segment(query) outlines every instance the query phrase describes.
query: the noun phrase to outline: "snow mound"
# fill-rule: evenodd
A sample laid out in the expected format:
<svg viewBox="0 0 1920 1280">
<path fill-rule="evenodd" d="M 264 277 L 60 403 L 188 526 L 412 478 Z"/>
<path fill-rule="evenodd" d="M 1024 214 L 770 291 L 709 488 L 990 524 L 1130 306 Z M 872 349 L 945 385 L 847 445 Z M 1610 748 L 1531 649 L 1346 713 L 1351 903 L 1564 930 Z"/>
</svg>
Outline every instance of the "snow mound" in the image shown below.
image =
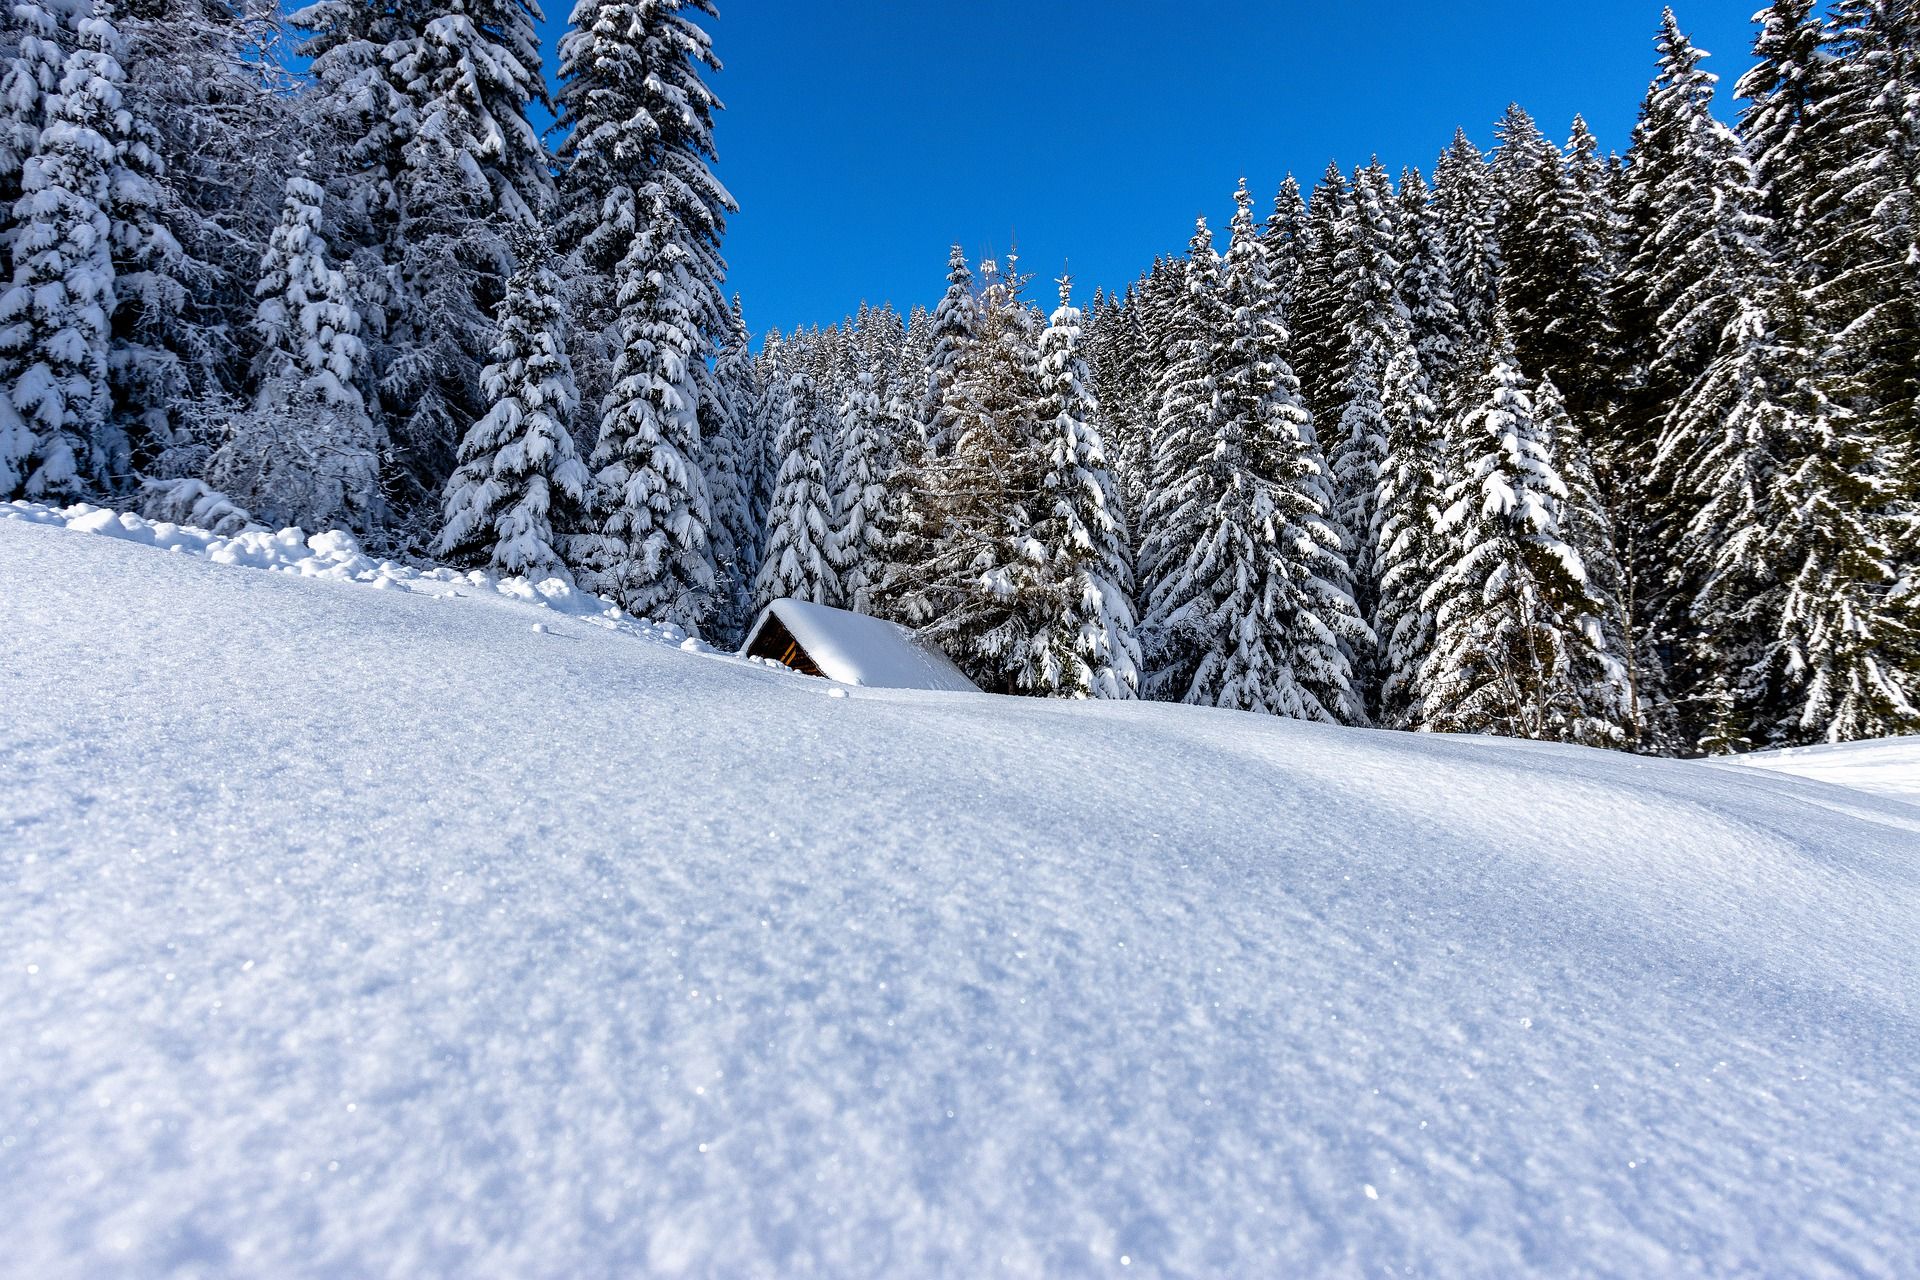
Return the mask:
<svg viewBox="0 0 1920 1280">
<path fill-rule="evenodd" d="M 8 1275 L 64 1277 L 1687 1275 L 1902 1276 L 1920 1249 L 1920 808 L 1771 774 L 1540 745 L 1352 731 L 1166 705 L 1069 704 L 852 688 L 631 638 L 488 590 L 451 603 L 288 572 L 251 572 L 16 516 L 0 528 L 0 1233 Z M 302 541 L 274 554 L 344 565 L 352 553 Z"/>
<path fill-rule="evenodd" d="M 535 583 L 525 578 L 440 567 L 422 569 L 367 555 L 349 532 L 329 530 L 309 535 L 294 527 L 273 531 L 254 526 L 229 535 L 84 504 L 60 508 L 29 502 L 0 503 L 0 519 L 55 526 L 200 558 L 210 562 L 426 595 L 436 598 L 460 598 L 462 586 L 508 601 L 531 605 L 646 638 L 711 651 L 676 626 L 632 618 L 619 607 L 558 577 Z"/>
<path fill-rule="evenodd" d="M 1754 753 L 1729 759 L 1726 763 L 1789 774 L 1920 804 L 1920 735 L 1900 738 Z"/>
</svg>

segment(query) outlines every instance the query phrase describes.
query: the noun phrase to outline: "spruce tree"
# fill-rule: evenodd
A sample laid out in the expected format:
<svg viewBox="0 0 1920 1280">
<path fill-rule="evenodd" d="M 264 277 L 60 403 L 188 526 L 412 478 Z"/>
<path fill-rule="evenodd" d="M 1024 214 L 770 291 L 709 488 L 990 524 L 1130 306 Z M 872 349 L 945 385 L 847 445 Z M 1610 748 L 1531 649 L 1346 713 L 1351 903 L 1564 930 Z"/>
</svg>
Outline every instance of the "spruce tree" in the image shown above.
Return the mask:
<svg viewBox="0 0 1920 1280">
<path fill-rule="evenodd" d="M 1166 451 L 1178 466 L 1157 504 L 1164 570 L 1147 603 L 1154 659 L 1151 683 L 1157 696 L 1333 723 L 1365 723 L 1364 702 L 1353 685 L 1346 652 L 1371 640 L 1348 591 L 1342 541 L 1330 518 L 1332 497 L 1327 470 L 1285 354 L 1287 333 L 1243 184 L 1226 260 L 1216 258 L 1203 220 L 1189 252 L 1190 304 L 1177 364 L 1165 382 Z"/>
<path fill-rule="evenodd" d="M 560 531 L 578 527 L 592 478 L 577 456 L 569 423 L 578 401 L 567 351 L 567 299 L 549 260 L 550 250 L 544 235 L 521 230 L 509 242 L 520 260 L 501 306 L 494 360 L 483 372 L 484 391 L 492 407 L 470 428 L 460 448 L 461 463 L 447 486 L 443 528 L 434 549 L 436 554 L 537 581 L 552 577 L 571 580 L 560 551 Z"/>
<path fill-rule="evenodd" d="M 73 496 L 84 488 L 113 489 L 126 483 L 127 447 L 112 427 L 108 374 L 112 316 L 115 304 L 111 214 L 118 142 L 126 121 L 121 95 L 120 36 L 110 17 L 97 14 L 77 22 L 77 45 L 64 61 L 60 82 L 46 101 L 44 126 L 21 174 L 22 194 L 14 209 L 12 286 L 0 297 L 0 363 L 12 415 L 0 421 L 0 479 L 8 479 L 7 491 L 35 498 Z"/>
<path fill-rule="evenodd" d="M 664 200 L 656 200 L 642 231 L 634 237 L 618 268 L 621 348 L 612 373 L 616 381 L 601 411 L 599 438 L 590 462 L 595 469 L 594 527 L 571 545 L 584 584 L 635 614 L 697 633 L 716 605 L 716 577 L 709 531 L 712 518 L 706 479 L 701 469 L 700 406 L 708 380 L 705 367 L 707 306 L 713 281 L 695 279 L 681 248 L 686 230 Z"/>
<path fill-rule="evenodd" d="M 445 480 L 457 463 L 458 446 L 467 426 L 487 412 L 480 377 L 495 338 L 494 313 L 514 264 L 504 236 L 510 227 L 534 222 L 552 202 L 548 155 L 528 117 L 530 105 L 545 102 L 536 29 L 541 14 L 531 0 L 423 0 L 403 5 L 368 6 L 355 0 L 317 0 L 291 15 L 318 86 L 310 111 L 339 154 L 339 214 L 367 317 L 375 408 L 395 446 L 383 483 L 396 499 L 394 543 L 431 540 Z"/>
<path fill-rule="evenodd" d="M 1351 194 L 1346 175 L 1331 163 L 1310 198 L 1288 322 L 1295 336 L 1294 355 L 1306 405 L 1318 420 L 1336 417 L 1349 367 L 1348 330 L 1342 319 L 1343 293 L 1338 259 L 1346 246 Z"/>
<path fill-rule="evenodd" d="M 909 615 L 943 645 L 983 688 L 1016 693 L 1035 666 L 1038 620 L 1030 594 L 1028 530 L 1040 481 L 1039 360 L 1036 318 L 1022 296 L 1025 280 L 1011 259 L 1003 276 L 996 261 L 983 263 L 977 332 L 955 374 L 948 400 L 956 406 L 951 449 L 936 459 L 928 476 L 926 499 L 934 524 L 929 557 L 919 574 Z"/>
<path fill-rule="evenodd" d="M 847 608 L 864 613 L 875 612 L 877 591 L 886 574 L 891 549 L 887 544 L 887 479 L 892 470 L 892 447 L 885 414 L 885 389 L 877 354 L 856 343 L 853 349 L 855 372 L 838 405 L 835 492 L 834 560 L 841 568 L 841 594 Z"/>
<path fill-rule="evenodd" d="M 954 422 L 959 410 L 950 393 L 954 378 L 976 336 L 979 321 L 971 271 L 961 245 L 953 245 L 950 254 L 947 290 L 933 313 L 931 325 L 932 348 L 926 363 L 918 420 L 927 451 L 937 457 L 949 447 L 955 433 Z"/>
<path fill-rule="evenodd" d="M 1460 354 L 1465 368 L 1476 371 L 1484 365 L 1498 297 L 1499 259 L 1495 228 L 1498 199 L 1489 163 L 1461 129 L 1436 164 L 1434 179 L 1434 203 L 1448 252 L 1449 268 L 1466 347 Z"/>
<path fill-rule="evenodd" d="M 783 396 L 777 448 L 781 461 L 770 506 L 766 547 L 756 582 L 756 602 L 761 609 L 781 598 L 793 598 L 818 604 L 837 605 L 842 597 L 834 550 L 834 503 L 829 487 L 831 460 L 825 435 L 831 421 L 823 409 L 815 383 L 804 362 L 789 356 L 782 383 Z"/>
<path fill-rule="evenodd" d="M 1072 304 L 1070 279 L 1060 280 L 1060 301 L 1039 341 L 1039 421 L 1043 468 L 1033 504 L 1034 525 L 1029 532 L 1041 615 L 1022 684 L 1027 691 L 1055 696 L 1127 699 L 1138 693 L 1140 658 L 1116 487 L 1106 465 L 1090 371 L 1080 352 L 1080 310 Z"/>
<path fill-rule="evenodd" d="M 1370 626 L 1377 621 L 1380 519 L 1377 504 L 1388 451 L 1388 373 L 1398 368 L 1403 378 L 1392 394 L 1411 395 L 1411 319 L 1397 288 L 1402 266 L 1394 255 L 1398 236 L 1394 216 L 1396 209 L 1386 172 L 1376 163 L 1355 173 L 1349 214 L 1335 268 L 1341 302 L 1336 317 L 1342 329 L 1347 360 L 1337 402 L 1337 420 L 1327 447 L 1334 478 L 1338 524 L 1347 538 L 1355 598 Z M 1365 651 L 1355 654 L 1361 687 L 1370 697 L 1376 685 L 1375 654 Z"/>
<path fill-rule="evenodd" d="M 208 462 L 208 482 L 266 522 L 312 529 L 345 528 L 364 539 L 377 531 L 384 516 L 379 463 L 386 442 L 367 412 L 361 389 L 365 351 L 346 276 L 332 265 L 329 244 L 321 232 L 323 193 L 303 161 L 286 185 L 282 217 L 261 260 L 254 327 L 261 345 L 252 380 L 257 388 L 250 408 L 232 421 L 226 438 Z"/>
<path fill-rule="evenodd" d="M 1806 251 L 1816 265 L 1813 299 L 1824 331 L 1833 335 L 1832 374 L 1834 398 L 1852 414 L 1864 434 L 1893 456 L 1892 467 L 1905 478 L 1900 501 L 1909 511 L 1920 506 L 1920 52 L 1920 17 L 1905 0 L 1837 0 L 1816 115 L 1820 164 L 1808 203 Z M 1893 527 L 1913 556 L 1920 545 L 1898 520 Z"/>
<path fill-rule="evenodd" d="M 738 295 L 730 307 L 725 338 L 716 358 L 713 380 L 714 395 L 702 404 L 702 469 L 708 480 L 713 517 L 710 527 L 722 597 L 715 633 L 725 639 L 738 638 L 751 623 L 753 592 L 766 517 L 765 504 L 771 480 L 761 474 L 765 452 L 761 419 L 763 393 Z"/>
<path fill-rule="evenodd" d="M 1581 560 L 1560 534 L 1560 512 L 1568 493 L 1553 464 L 1552 446 L 1536 416 L 1533 393 L 1518 368 L 1503 314 L 1498 314 L 1481 400 L 1463 419 L 1440 533 L 1449 543 L 1443 574 L 1428 589 L 1437 631 L 1421 672 L 1422 724 L 1428 730 L 1606 744 L 1623 740 L 1624 675 L 1608 664 Z"/>
</svg>

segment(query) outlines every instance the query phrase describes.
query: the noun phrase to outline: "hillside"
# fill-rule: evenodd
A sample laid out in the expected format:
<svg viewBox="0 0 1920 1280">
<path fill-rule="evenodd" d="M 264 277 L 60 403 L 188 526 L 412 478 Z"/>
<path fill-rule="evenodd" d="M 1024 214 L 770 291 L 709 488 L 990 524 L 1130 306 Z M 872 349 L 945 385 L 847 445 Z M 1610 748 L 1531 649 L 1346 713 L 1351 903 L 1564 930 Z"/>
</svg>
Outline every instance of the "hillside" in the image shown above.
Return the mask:
<svg viewBox="0 0 1920 1280">
<path fill-rule="evenodd" d="M 1366 732 L 1164 705 L 1071 704 L 844 688 L 709 653 L 580 602 L 470 579 L 384 570 L 336 543 L 299 567 L 202 536 L 173 539 L 178 552 L 31 521 L 0 517 L 0 921 L 0 1230 L 9 1272 L 25 1276 L 1149 1275 L 1898 1275 L 1920 1250 L 1920 806 L 1810 780 L 1544 745 Z"/>
</svg>

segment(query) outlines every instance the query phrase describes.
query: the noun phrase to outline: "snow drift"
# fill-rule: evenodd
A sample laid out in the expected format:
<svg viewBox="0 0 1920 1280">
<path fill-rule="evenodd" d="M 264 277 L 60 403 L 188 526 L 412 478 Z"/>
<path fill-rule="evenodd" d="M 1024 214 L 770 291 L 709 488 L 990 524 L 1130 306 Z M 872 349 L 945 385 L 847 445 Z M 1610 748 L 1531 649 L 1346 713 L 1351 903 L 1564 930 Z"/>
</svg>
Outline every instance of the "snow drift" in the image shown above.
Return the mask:
<svg viewBox="0 0 1920 1280">
<path fill-rule="evenodd" d="M 1920 806 L 1812 781 L 1549 746 L 1334 730 L 1232 713 L 855 689 L 701 652 L 587 606 L 578 614 L 427 576 L 267 572 L 34 522 L 0 518 L 0 1249 L 12 1274 L 66 1276 L 1698 1274 L 1899 1275 L 1920 1252 Z"/>
</svg>

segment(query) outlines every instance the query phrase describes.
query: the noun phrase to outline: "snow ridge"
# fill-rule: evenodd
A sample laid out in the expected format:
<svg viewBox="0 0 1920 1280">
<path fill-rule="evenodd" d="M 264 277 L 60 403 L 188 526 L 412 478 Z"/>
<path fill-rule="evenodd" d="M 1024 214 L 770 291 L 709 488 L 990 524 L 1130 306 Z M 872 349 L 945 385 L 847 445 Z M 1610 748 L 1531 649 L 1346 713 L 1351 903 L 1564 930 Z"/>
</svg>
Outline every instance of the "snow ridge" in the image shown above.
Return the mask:
<svg viewBox="0 0 1920 1280">
<path fill-rule="evenodd" d="M 460 588 L 477 589 L 480 595 L 565 615 L 637 637 L 709 654 L 715 651 L 675 625 L 632 617 L 617 605 L 553 577 L 536 582 L 524 577 L 438 567 L 423 569 L 367 555 L 352 534 L 336 528 L 309 535 L 296 526 L 273 531 L 258 526 L 227 536 L 168 521 L 151 521 L 134 514 L 83 504 L 61 507 L 20 501 L 0 504 L 0 519 L 54 526 L 129 542 L 215 563 L 420 594 L 440 599 L 469 598 Z"/>
</svg>

